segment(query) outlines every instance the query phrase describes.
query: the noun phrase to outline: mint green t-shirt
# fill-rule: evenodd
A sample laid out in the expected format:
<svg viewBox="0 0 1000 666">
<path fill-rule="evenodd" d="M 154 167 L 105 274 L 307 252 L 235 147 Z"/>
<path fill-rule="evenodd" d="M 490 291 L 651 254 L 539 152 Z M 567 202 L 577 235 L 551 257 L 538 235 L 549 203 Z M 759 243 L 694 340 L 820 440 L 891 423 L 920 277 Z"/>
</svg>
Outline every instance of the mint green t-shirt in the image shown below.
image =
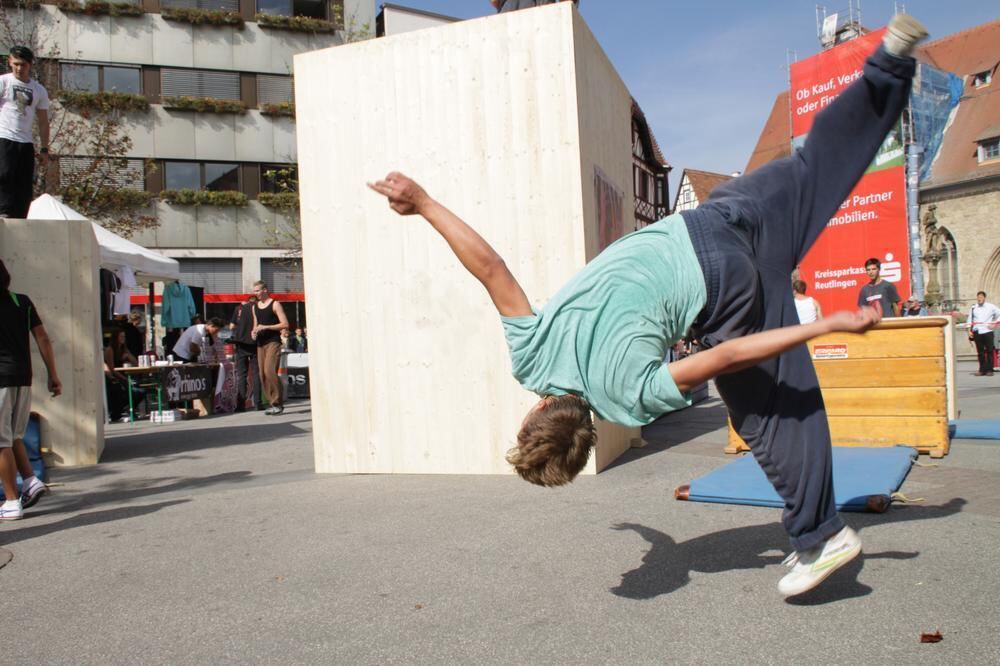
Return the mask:
<svg viewBox="0 0 1000 666">
<path fill-rule="evenodd" d="M 681 215 L 675 214 L 618 240 L 583 268 L 573 279 L 554 295 L 544 309 L 528 316 L 501 317 L 512 360 L 514 377 L 528 390 L 547 395 L 577 394 L 583 397 L 601 418 L 629 426 L 645 425 L 667 412 L 690 405 L 690 398 L 679 391 L 664 361 L 668 348 L 685 334 L 707 300 L 703 274 Z"/>
</svg>

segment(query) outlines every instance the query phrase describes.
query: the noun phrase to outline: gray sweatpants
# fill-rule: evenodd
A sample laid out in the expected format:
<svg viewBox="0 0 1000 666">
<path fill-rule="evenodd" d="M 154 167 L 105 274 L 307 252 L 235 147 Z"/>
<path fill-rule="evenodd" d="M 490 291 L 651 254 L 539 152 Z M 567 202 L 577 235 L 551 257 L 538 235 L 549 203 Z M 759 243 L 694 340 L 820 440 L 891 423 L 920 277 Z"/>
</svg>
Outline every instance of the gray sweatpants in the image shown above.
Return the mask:
<svg viewBox="0 0 1000 666">
<path fill-rule="evenodd" d="M 22 439 L 25 433 L 30 415 L 31 395 L 31 386 L 16 386 L 14 387 L 0 387 L 0 448 L 11 448 L 15 439 Z"/>
<path fill-rule="evenodd" d="M 798 324 L 789 277 L 864 172 L 907 103 L 915 61 L 893 57 L 880 48 L 866 62 L 863 75 L 818 116 L 801 151 L 719 186 L 704 205 L 683 214 L 706 279 L 709 301 L 695 324 L 695 333 L 708 347 L 741 335 Z M 832 483 L 831 441 L 824 404 L 807 346 L 802 345 L 753 368 L 718 377 L 716 383 L 733 423 L 784 502 L 783 524 L 796 551 L 812 549 L 843 528 L 843 524 L 836 511 Z"/>
</svg>

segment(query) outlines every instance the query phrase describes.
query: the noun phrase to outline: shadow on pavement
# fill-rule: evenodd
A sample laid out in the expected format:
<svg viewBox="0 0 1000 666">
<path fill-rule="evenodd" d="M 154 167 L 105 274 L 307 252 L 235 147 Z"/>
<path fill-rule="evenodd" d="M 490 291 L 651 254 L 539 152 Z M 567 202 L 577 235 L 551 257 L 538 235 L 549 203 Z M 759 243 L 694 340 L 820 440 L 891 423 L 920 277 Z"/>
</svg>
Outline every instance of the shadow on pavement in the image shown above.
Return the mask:
<svg viewBox="0 0 1000 666">
<path fill-rule="evenodd" d="M 110 463 L 131 460 L 139 458 L 162 458 L 179 454 L 236 445 L 245 445 L 280 439 L 310 436 L 307 432 L 295 425 L 300 421 L 285 421 L 273 423 L 252 423 L 244 425 L 214 423 L 209 419 L 203 428 L 195 428 L 148 430 L 120 435 L 107 439 L 100 463 Z M 89 475 L 93 468 L 77 468 Z"/>
<path fill-rule="evenodd" d="M 144 478 L 107 483 L 98 490 L 89 490 L 72 494 L 59 493 L 44 498 L 41 511 L 32 510 L 31 516 L 41 516 L 53 513 L 64 513 L 78 511 L 94 506 L 125 503 L 150 496 L 180 491 L 188 491 L 223 483 L 239 483 L 251 479 L 252 473 L 248 470 L 242 470 L 201 477 L 176 477 Z"/>
<path fill-rule="evenodd" d="M 624 523 L 611 526 L 614 530 L 635 532 L 650 545 L 639 567 L 621 575 L 621 584 L 609 590 L 619 597 L 644 600 L 675 591 L 690 582 L 690 572 L 717 573 L 734 570 L 757 569 L 782 563 L 785 553 L 769 555 L 777 544 L 787 544 L 787 535 L 778 523 L 735 528 L 709 534 L 679 543 L 667 534 L 639 524 Z M 834 575 L 832 583 L 825 583 L 809 593 L 796 597 L 788 602 L 802 605 L 816 605 L 869 594 L 871 588 L 856 581 L 865 559 L 912 559 L 918 557 L 920 552 L 889 552 L 867 553 Z M 955 498 L 940 506 L 910 506 L 896 507 L 884 514 L 842 514 L 846 522 L 859 531 L 868 526 L 897 522 L 943 518 L 960 512 L 967 502 L 961 498 Z"/>
<path fill-rule="evenodd" d="M 74 515 L 52 523 L 21 526 L 23 523 L 0 530 L 0 536 L 5 545 L 75 528 L 108 522 L 133 518 L 149 514 L 167 507 L 188 502 L 188 499 L 178 499 L 141 506 L 132 506 L 109 509 Z"/>
</svg>

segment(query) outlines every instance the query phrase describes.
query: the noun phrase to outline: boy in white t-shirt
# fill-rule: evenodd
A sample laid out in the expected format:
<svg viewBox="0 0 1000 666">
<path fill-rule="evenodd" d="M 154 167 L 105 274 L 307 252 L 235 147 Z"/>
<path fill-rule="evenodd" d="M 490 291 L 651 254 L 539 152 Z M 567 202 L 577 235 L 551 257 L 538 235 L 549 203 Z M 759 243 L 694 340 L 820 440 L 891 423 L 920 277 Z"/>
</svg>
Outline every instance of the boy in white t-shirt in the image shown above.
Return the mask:
<svg viewBox="0 0 1000 666">
<path fill-rule="evenodd" d="M 47 91 L 38 81 L 31 78 L 31 71 L 34 58 L 33 52 L 25 46 L 15 46 L 10 49 L 8 61 L 11 72 L 0 76 L 0 216 L 14 218 L 26 218 L 32 198 L 35 158 L 32 125 L 37 115 L 43 170 L 47 163 L 49 136 L 49 122 L 48 117 L 49 99 Z"/>
</svg>

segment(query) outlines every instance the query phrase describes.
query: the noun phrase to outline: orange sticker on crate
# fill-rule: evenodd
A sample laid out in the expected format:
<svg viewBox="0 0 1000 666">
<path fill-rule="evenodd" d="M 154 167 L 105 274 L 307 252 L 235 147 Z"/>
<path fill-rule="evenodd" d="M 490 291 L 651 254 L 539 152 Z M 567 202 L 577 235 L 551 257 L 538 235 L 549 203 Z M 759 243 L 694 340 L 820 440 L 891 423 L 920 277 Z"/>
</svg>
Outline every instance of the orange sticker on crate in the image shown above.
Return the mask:
<svg viewBox="0 0 1000 666">
<path fill-rule="evenodd" d="M 844 344 L 820 344 L 814 345 L 813 352 L 813 359 L 819 360 L 832 359 L 845 359 L 849 357 L 848 350 L 848 346 L 845 342 Z"/>
</svg>

